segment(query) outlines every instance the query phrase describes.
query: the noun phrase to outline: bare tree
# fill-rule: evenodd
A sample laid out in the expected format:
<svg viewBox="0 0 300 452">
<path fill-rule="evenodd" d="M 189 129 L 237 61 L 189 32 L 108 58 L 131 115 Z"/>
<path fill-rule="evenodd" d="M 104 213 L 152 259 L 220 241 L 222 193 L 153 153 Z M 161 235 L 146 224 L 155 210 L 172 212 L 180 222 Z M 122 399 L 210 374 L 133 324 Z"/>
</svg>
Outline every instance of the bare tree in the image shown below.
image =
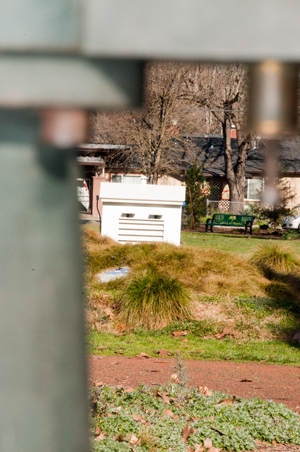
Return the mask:
<svg viewBox="0 0 300 452">
<path fill-rule="evenodd" d="M 173 63 L 151 63 L 146 67 L 145 88 L 145 106 L 141 111 L 110 114 L 102 114 L 96 113 L 92 118 L 92 141 L 117 143 L 131 145 L 130 150 L 123 150 L 119 157 L 114 154 L 113 159 L 120 158 L 123 165 L 140 171 L 156 184 L 160 176 L 167 175 L 177 175 L 182 172 L 182 168 L 187 158 L 193 160 L 194 145 L 180 134 L 183 132 L 192 132 L 196 130 L 195 119 L 195 112 L 188 108 L 188 99 L 190 94 L 187 88 L 186 79 L 192 67 Z"/>
<path fill-rule="evenodd" d="M 245 112 L 247 92 L 247 73 L 244 65 L 212 66 L 198 66 L 194 68 L 194 72 L 188 80 L 190 90 L 194 97 L 195 104 L 208 109 L 216 120 L 220 123 L 223 132 L 225 168 L 230 194 L 230 201 L 236 203 L 232 209 L 233 213 L 238 213 L 242 209 L 244 198 L 245 172 L 246 162 L 249 151 L 253 146 L 253 142 L 255 135 L 247 132 L 245 126 Z M 231 142 L 231 126 L 235 126 L 237 135 L 238 151 L 237 159 L 234 158 Z"/>
</svg>

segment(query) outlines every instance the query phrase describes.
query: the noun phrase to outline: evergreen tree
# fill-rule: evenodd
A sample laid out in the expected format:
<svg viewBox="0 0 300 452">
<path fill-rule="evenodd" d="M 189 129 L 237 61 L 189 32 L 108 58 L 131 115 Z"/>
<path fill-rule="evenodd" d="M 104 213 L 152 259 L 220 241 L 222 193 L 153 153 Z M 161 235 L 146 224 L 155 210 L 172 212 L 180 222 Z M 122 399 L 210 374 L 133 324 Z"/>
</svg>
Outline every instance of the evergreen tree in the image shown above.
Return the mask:
<svg viewBox="0 0 300 452">
<path fill-rule="evenodd" d="M 206 200 L 208 193 L 208 187 L 205 182 L 205 179 L 202 172 L 202 166 L 198 166 L 195 161 L 191 168 L 186 171 L 185 184 L 186 182 L 186 198 L 185 215 L 187 219 L 188 226 L 194 229 L 200 222 L 200 217 L 205 215 L 206 211 Z"/>
</svg>

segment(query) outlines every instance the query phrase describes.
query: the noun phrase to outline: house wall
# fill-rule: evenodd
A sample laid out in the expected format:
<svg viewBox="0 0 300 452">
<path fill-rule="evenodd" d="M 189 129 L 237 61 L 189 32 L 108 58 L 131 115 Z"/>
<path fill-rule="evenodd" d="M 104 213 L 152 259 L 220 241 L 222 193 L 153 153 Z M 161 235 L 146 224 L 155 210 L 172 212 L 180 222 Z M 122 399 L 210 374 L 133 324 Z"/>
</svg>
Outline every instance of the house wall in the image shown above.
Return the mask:
<svg viewBox="0 0 300 452">
<path fill-rule="evenodd" d="M 288 182 L 290 185 L 292 191 L 295 195 L 295 197 L 290 201 L 288 205 L 289 207 L 293 207 L 297 205 L 300 205 L 300 177 L 286 177 L 288 178 L 283 178 L 283 180 Z M 229 188 L 228 184 L 224 181 L 223 184 L 222 195 L 221 199 L 224 200 L 229 200 Z"/>
<path fill-rule="evenodd" d="M 295 195 L 295 197 L 290 201 L 288 205 L 289 207 L 293 207 L 299 205 L 300 205 L 300 177 L 292 177 L 288 178 L 284 178 L 284 181 L 286 181 L 290 183 L 290 186 L 292 191 Z"/>
<path fill-rule="evenodd" d="M 182 186 L 182 182 L 179 180 L 173 177 L 169 176 L 163 176 L 158 179 L 158 184 L 156 185 L 161 185 L 178 186 Z"/>
<path fill-rule="evenodd" d="M 106 181 L 105 177 L 102 175 L 100 176 L 93 176 L 92 179 L 92 193 L 91 214 L 95 216 L 99 215 L 98 214 L 97 207 L 97 195 L 100 196 L 100 191 L 101 183 Z M 98 205 L 100 212 L 101 214 L 102 212 L 102 202 L 100 197 Z"/>
</svg>

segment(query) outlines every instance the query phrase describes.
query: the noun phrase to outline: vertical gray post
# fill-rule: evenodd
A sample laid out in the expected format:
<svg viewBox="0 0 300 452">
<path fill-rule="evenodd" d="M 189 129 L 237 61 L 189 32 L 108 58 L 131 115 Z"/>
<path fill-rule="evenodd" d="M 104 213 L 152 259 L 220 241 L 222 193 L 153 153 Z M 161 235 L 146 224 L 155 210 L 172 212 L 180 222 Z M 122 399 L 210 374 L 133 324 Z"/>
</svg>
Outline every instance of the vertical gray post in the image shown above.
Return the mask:
<svg viewBox="0 0 300 452">
<path fill-rule="evenodd" d="M 76 161 L 71 149 L 59 149 L 39 144 L 39 119 L 37 113 L 31 110 L 0 110 L 0 170 L 1 198 L 0 221 L 0 303 L 1 307 L 0 324 L 0 451 L 7 452 L 88 452 L 87 403 L 83 329 L 82 270 L 75 181 L 76 177 Z"/>
</svg>

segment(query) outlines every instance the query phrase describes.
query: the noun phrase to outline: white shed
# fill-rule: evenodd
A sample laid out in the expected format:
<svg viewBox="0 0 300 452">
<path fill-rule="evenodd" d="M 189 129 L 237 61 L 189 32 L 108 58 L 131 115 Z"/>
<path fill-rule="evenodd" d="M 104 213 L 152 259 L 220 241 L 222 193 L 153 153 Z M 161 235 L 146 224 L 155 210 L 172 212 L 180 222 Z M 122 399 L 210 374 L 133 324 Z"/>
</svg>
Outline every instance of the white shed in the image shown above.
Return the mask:
<svg viewBox="0 0 300 452">
<path fill-rule="evenodd" d="M 185 199 L 185 186 L 179 186 L 130 184 L 102 183 L 100 189 L 100 197 L 103 203 L 102 218 L 102 234 L 110 237 L 117 242 L 124 244 L 129 242 L 133 243 L 154 241 L 159 242 L 168 242 L 179 246 L 180 242 L 181 221 L 182 205 Z"/>
</svg>

